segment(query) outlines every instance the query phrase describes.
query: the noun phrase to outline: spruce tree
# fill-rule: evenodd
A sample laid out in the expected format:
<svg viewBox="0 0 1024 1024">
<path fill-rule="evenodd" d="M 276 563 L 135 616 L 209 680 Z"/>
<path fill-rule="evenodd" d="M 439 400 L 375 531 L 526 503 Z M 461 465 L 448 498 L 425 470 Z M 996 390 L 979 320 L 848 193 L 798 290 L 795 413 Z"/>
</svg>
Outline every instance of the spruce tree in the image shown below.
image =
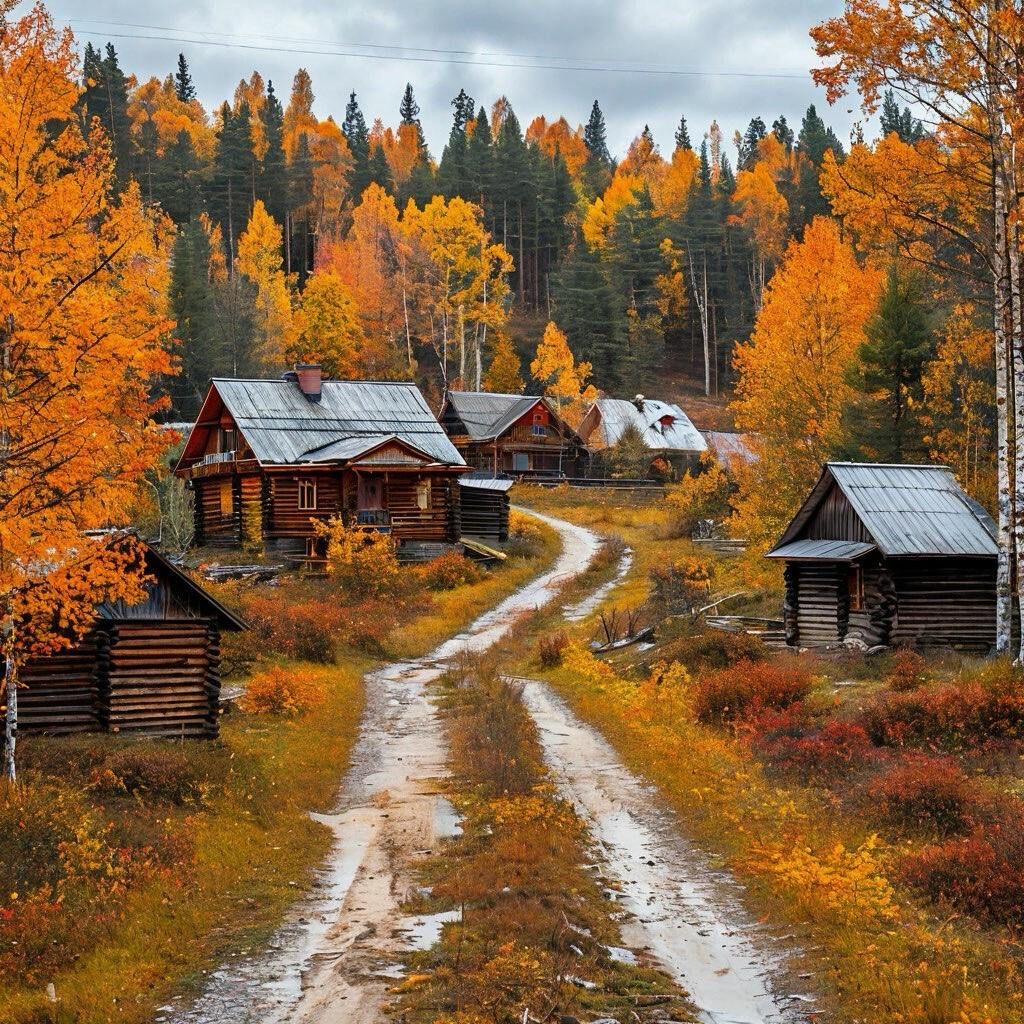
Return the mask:
<svg viewBox="0 0 1024 1024">
<path fill-rule="evenodd" d="M 314 195 L 313 163 L 307 132 L 302 132 L 298 137 L 290 169 L 289 205 L 291 226 L 291 242 L 289 250 L 291 257 L 291 270 L 297 272 L 299 287 L 303 285 L 311 269 L 312 255 L 312 239 L 310 231 L 310 212 Z"/>
<path fill-rule="evenodd" d="M 178 100 L 184 103 L 189 103 L 197 98 L 197 92 L 192 81 L 189 67 L 184 54 L 179 52 L 177 70 L 174 76 L 175 92 Z"/>
<path fill-rule="evenodd" d="M 211 256 L 208 237 L 198 221 L 192 220 L 179 229 L 172 252 L 169 297 L 172 314 L 176 322 L 175 334 L 180 343 L 181 373 L 171 383 L 171 394 L 174 413 L 180 419 L 192 420 L 197 413 L 210 379 L 227 368 L 218 364 L 213 325 L 213 296 L 209 281 L 208 268 Z"/>
<path fill-rule="evenodd" d="M 417 133 L 417 145 L 420 152 L 424 153 L 426 149 L 425 141 L 419 116 L 420 109 L 415 99 L 412 84 L 407 82 L 399 108 L 400 117 L 402 125 L 414 125 Z"/>
<path fill-rule="evenodd" d="M 627 203 L 616 215 L 609 236 L 609 262 L 620 291 L 623 306 L 635 311 L 638 316 L 644 319 L 657 311 L 656 279 L 661 272 L 663 263 L 660 249 L 661 241 L 664 236 L 659 218 L 654 213 L 653 201 L 648 186 L 643 184 L 634 203 Z"/>
<path fill-rule="evenodd" d="M 489 120 L 485 108 L 481 105 L 478 110 L 472 133 L 467 146 L 466 169 L 467 184 L 470 198 L 484 209 L 486 222 L 493 236 L 494 233 L 494 220 L 493 181 L 494 175 L 492 138 Z"/>
<path fill-rule="evenodd" d="M 461 88 L 459 94 L 452 100 L 453 120 L 448 142 L 444 149 L 438 169 L 437 181 L 440 192 L 449 199 L 455 196 L 470 198 L 471 194 L 467 175 L 468 143 L 466 132 L 467 126 L 474 118 L 474 100 Z"/>
<path fill-rule="evenodd" d="M 197 156 L 188 130 L 182 129 L 173 144 L 167 148 L 163 157 L 157 164 L 157 172 L 155 176 L 155 188 L 157 200 L 163 209 L 177 225 L 186 224 L 201 212 L 204 168 Z"/>
<path fill-rule="evenodd" d="M 681 115 L 679 124 L 675 132 L 675 145 L 677 149 L 687 150 L 691 150 L 692 147 L 685 115 Z"/>
<path fill-rule="evenodd" d="M 232 113 L 230 105 L 225 101 L 220 112 L 221 126 L 217 136 L 208 204 L 212 217 L 221 226 L 229 262 L 234 260 L 237 238 L 245 228 L 250 215 L 253 201 L 250 173 L 252 163 L 251 116 L 248 102 L 242 102 L 236 115 Z"/>
<path fill-rule="evenodd" d="M 350 191 L 353 203 L 357 205 L 364 190 L 371 183 L 370 173 L 369 134 L 364 116 L 358 104 L 356 93 L 352 90 L 347 104 L 342 129 L 353 157 L 353 166 L 350 184 Z"/>
<path fill-rule="evenodd" d="M 903 143 L 912 144 L 924 138 L 924 129 L 921 121 L 914 118 L 908 107 L 900 108 L 892 90 L 887 90 L 883 98 L 883 102 L 880 114 L 880 124 L 883 137 L 895 132 Z"/>
<path fill-rule="evenodd" d="M 603 194 L 611 179 L 612 161 L 607 145 L 605 120 L 597 100 L 595 98 L 588 122 L 584 130 L 584 141 L 588 154 L 584 172 L 584 179 L 591 197 Z"/>
<path fill-rule="evenodd" d="M 83 113 L 86 130 L 90 129 L 94 119 L 98 121 L 106 135 L 116 162 L 116 180 L 118 189 L 123 188 L 134 174 L 133 159 L 134 151 L 128 107 L 127 83 L 113 44 L 107 43 L 103 57 L 90 43 L 86 47 L 83 62 L 83 93 L 80 103 Z"/>
<path fill-rule="evenodd" d="M 390 194 L 394 192 L 390 167 L 388 163 L 382 146 L 378 145 L 372 148 L 367 169 L 367 184 L 376 184 Z"/>
<path fill-rule="evenodd" d="M 764 122 L 759 116 L 755 116 L 750 122 L 738 146 L 738 170 L 750 170 L 757 161 L 759 151 L 759 142 L 767 136 L 767 129 Z"/>
<path fill-rule="evenodd" d="M 795 135 L 792 128 L 788 124 L 787 120 L 784 115 L 780 115 L 772 124 L 772 132 L 776 139 L 786 148 L 787 152 L 792 150 L 795 140 Z"/>
<path fill-rule="evenodd" d="M 531 163 L 518 118 L 509 106 L 494 144 L 494 209 L 498 238 L 513 256 L 515 267 L 511 283 L 521 300 L 525 299 L 527 282 L 530 268 L 525 258 L 526 232 L 533 219 L 533 208 L 536 198 L 531 172 Z"/>
</svg>

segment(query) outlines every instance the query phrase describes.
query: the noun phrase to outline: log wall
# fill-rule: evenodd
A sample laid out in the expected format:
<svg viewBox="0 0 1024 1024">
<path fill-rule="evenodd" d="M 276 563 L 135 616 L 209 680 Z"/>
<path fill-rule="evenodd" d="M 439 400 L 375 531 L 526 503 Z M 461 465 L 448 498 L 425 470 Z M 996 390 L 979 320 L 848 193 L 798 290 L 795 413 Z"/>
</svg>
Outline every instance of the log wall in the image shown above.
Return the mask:
<svg viewBox="0 0 1024 1024">
<path fill-rule="evenodd" d="M 311 537 L 315 533 L 310 521 L 314 519 L 326 520 L 340 514 L 342 507 L 342 491 L 340 478 L 336 475 L 314 475 L 302 476 L 282 473 L 270 475 L 266 495 L 267 506 L 264 511 L 265 533 L 270 538 L 301 537 Z M 316 480 L 317 486 L 317 508 L 313 510 L 299 510 L 298 503 L 300 479 Z"/>
<path fill-rule="evenodd" d="M 995 559 L 903 559 L 891 562 L 891 571 L 897 593 L 898 605 L 893 643 L 922 646 L 952 646 L 987 652 L 995 643 Z"/>
<path fill-rule="evenodd" d="M 443 542 L 455 542 L 460 534 L 459 499 L 457 482 L 453 475 L 422 475 L 410 473 L 398 474 L 390 474 L 386 486 L 384 503 L 390 515 L 392 534 L 396 540 Z M 430 480 L 429 506 L 424 510 L 419 507 L 419 486 L 422 480 Z"/>
<path fill-rule="evenodd" d="M 101 726 L 98 702 L 98 656 L 96 634 L 91 634 L 75 648 L 30 661 L 23 666 L 20 675 L 25 687 L 18 692 L 18 727 L 20 732 L 68 733 L 98 730 Z"/>
<path fill-rule="evenodd" d="M 240 541 L 241 524 L 240 513 L 240 495 L 237 479 L 230 476 L 213 476 L 194 479 L 196 540 L 200 546 L 221 547 L 236 546 Z M 231 498 L 230 511 L 222 492 L 225 487 L 230 489 Z"/>
<path fill-rule="evenodd" d="M 458 487 L 461 509 L 462 532 L 466 535 L 492 541 L 503 542 L 508 539 L 509 529 L 510 500 L 508 492 L 476 488 Z"/>
<path fill-rule="evenodd" d="M 845 587 L 845 578 L 841 580 L 836 566 L 832 563 L 820 564 L 805 563 L 797 565 L 796 589 L 797 619 L 796 642 L 803 646 L 819 646 L 837 642 L 840 638 L 839 625 L 839 607 L 840 583 Z"/>
</svg>

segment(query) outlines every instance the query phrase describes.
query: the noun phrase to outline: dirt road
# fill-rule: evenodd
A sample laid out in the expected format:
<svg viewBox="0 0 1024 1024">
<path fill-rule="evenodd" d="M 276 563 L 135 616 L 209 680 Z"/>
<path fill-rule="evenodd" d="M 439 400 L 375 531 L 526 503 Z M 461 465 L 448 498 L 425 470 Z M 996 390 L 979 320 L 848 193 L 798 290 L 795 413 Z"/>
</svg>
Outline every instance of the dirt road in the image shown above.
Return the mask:
<svg viewBox="0 0 1024 1024">
<path fill-rule="evenodd" d="M 337 811 L 321 818 L 337 836 L 316 892 L 274 938 L 269 949 L 230 964 L 213 974 L 202 996 L 187 1009 L 168 1005 L 157 1019 L 172 1024 L 369 1024 L 380 1020 L 387 987 L 400 975 L 399 956 L 409 949 L 430 947 L 448 916 L 405 918 L 400 909 L 411 892 L 417 862 L 458 825 L 437 784 L 445 772 L 445 748 L 428 687 L 461 652 L 484 650 L 500 639 L 522 612 L 547 604 L 564 584 L 587 568 L 601 544 L 592 532 L 541 515 L 561 535 L 563 551 L 556 565 L 424 658 L 388 666 L 367 678 L 367 711 Z M 541 684 L 529 682 L 524 695 L 540 727 L 546 754 L 559 784 L 590 826 L 602 856 L 601 869 L 629 914 L 623 937 L 630 947 L 654 959 L 690 991 L 707 1024 L 771 1024 L 802 1019 L 769 990 L 777 964 L 766 937 L 746 918 L 737 902 L 735 884 L 714 871 L 683 839 L 676 821 L 661 808 L 654 792 L 626 769 L 609 745 Z M 590 611 L 595 606 L 586 600 L 566 612 Z"/>
</svg>

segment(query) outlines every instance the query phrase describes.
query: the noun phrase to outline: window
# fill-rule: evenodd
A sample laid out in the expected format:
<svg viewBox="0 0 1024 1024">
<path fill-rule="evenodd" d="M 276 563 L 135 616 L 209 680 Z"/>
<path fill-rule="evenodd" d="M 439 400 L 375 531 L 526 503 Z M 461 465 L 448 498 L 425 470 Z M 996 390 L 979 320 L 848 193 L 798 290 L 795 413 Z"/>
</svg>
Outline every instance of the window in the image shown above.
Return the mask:
<svg viewBox="0 0 1024 1024">
<path fill-rule="evenodd" d="M 223 453 L 236 450 L 236 431 L 232 428 L 220 428 L 219 451 Z"/>
<path fill-rule="evenodd" d="M 864 581 L 863 570 L 860 565 L 850 565 L 848 575 L 849 607 L 851 611 L 859 611 L 864 609 Z"/>
<path fill-rule="evenodd" d="M 513 471 L 518 472 L 529 471 L 529 455 L 526 453 L 513 453 Z"/>
<path fill-rule="evenodd" d="M 225 480 L 220 483 L 219 490 L 219 496 L 220 512 L 222 516 L 229 517 L 233 515 L 234 508 L 233 491 L 233 486 L 231 480 Z"/>
<path fill-rule="evenodd" d="M 300 480 L 298 484 L 298 509 L 301 511 L 312 511 L 317 509 L 317 485 L 315 481 L 307 480 Z"/>
<path fill-rule="evenodd" d="M 429 479 L 425 479 L 420 481 L 417 485 L 417 505 L 420 510 L 425 511 L 430 508 L 431 498 L 431 483 Z"/>
<path fill-rule="evenodd" d="M 544 423 L 544 418 L 543 414 L 539 412 L 535 412 L 533 416 L 532 433 L 536 436 L 544 436 L 545 432 Z"/>
</svg>

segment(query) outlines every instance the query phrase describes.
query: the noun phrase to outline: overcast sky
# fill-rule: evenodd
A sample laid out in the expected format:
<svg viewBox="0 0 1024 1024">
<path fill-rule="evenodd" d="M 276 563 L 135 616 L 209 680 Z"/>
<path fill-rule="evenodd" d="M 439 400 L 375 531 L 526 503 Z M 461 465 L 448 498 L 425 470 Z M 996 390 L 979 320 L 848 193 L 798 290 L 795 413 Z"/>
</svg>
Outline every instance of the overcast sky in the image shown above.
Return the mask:
<svg viewBox="0 0 1024 1024">
<path fill-rule="evenodd" d="M 713 117 L 721 124 L 734 163 L 731 135 L 757 113 L 769 124 L 781 112 L 796 128 L 807 105 L 814 102 L 845 144 L 858 114 L 849 102 L 830 109 L 807 73 L 815 60 L 808 27 L 842 10 L 842 0 L 553 0 L 537 0 L 529 4 L 471 0 L 365 0 L 361 3 L 323 3 L 316 0 L 178 0 L 173 4 L 130 0 L 53 0 L 51 10 L 58 22 L 71 24 L 82 43 L 113 41 L 125 70 L 143 79 L 172 71 L 179 51 L 186 53 L 202 101 L 210 110 L 232 94 L 236 83 L 255 69 L 271 80 L 285 103 L 295 70 L 304 65 L 312 76 L 318 116 L 342 119 L 348 93 L 354 89 L 369 123 L 377 116 L 394 125 L 405 81 L 413 83 L 431 153 L 439 158 L 449 131 L 451 98 L 462 88 L 488 107 L 501 93 L 508 96 L 525 129 L 534 115 L 565 116 L 574 126 L 586 120 L 595 97 L 605 113 L 611 152 L 619 156 L 647 122 L 666 156 L 681 112 L 686 114 L 695 146 Z M 714 72 L 702 75 L 650 73 L 658 70 Z M 628 73 L 624 65 L 649 73 Z"/>
</svg>

